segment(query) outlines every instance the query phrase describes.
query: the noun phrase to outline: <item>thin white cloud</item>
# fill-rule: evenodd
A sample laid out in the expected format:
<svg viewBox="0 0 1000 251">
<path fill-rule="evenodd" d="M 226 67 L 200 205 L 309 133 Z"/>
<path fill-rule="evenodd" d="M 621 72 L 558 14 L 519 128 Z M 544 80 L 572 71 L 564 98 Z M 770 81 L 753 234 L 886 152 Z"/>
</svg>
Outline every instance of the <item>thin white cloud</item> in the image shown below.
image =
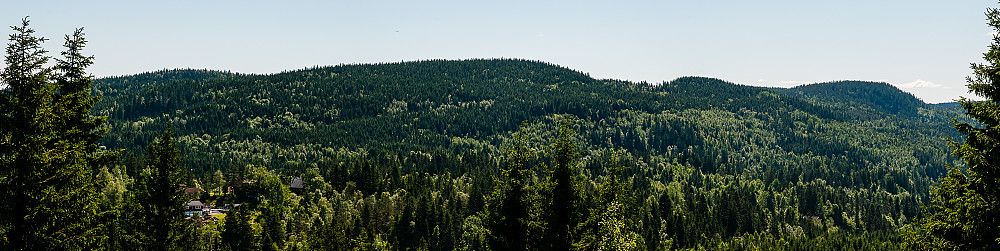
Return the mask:
<svg viewBox="0 0 1000 251">
<path fill-rule="evenodd" d="M 936 84 L 932 82 L 927 81 L 920 79 L 917 80 L 912 82 L 900 84 L 896 84 L 894 85 L 900 88 L 948 88 L 940 84 Z"/>
</svg>

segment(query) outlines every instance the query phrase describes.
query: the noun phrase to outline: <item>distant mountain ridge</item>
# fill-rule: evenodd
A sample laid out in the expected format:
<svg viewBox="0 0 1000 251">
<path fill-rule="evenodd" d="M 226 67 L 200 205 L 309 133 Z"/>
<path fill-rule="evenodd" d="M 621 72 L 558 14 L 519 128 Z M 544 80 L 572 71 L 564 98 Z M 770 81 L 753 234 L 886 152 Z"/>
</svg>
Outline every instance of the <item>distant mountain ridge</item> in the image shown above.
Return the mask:
<svg viewBox="0 0 1000 251">
<path fill-rule="evenodd" d="M 860 81 L 836 81 L 801 85 L 789 88 L 768 87 L 760 87 L 733 83 L 718 79 L 692 76 L 676 78 L 658 87 L 662 90 L 672 89 L 684 92 L 684 95 L 711 96 L 722 94 L 717 92 L 720 87 L 753 90 L 769 89 L 777 93 L 827 103 L 837 103 L 863 106 L 896 115 L 913 116 L 919 107 L 931 105 L 942 107 L 958 107 L 958 103 L 950 102 L 938 104 L 927 104 L 912 94 L 884 82 Z M 387 64 L 351 65 L 316 67 L 273 74 L 243 74 L 226 71 L 199 69 L 185 69 L 161 70 L 131 75 L 101 78 L 101 81 L 111 84 L 103 90 L 129 90 L 135 88 L 150 87 L 174 80 L 199 81 L 238 76 L 261 76 L 295 74 L 334 67 L 354 67 L 387 66 L 391 67 L 394 63 Z M 584 73 L 567 68 L 538 61 L 518 60 L 525 62 L 555 67 L 573 76 L 572 81 L 581 81 L 589 82 L 598 81 L 623 82 L 615 80 L 599 80 L 591 78 Z M 429 60 L 425 61 L 405 62 L 401 64 L 436 64 L 451 62 L 447 60 Z M 472 69 L 457 69 L 452 71 L 459 72 Z M 447 70 L 441 73 L 447 75 Z M 415 69 L 424 71 L 429 69 Z"/>
</svg>

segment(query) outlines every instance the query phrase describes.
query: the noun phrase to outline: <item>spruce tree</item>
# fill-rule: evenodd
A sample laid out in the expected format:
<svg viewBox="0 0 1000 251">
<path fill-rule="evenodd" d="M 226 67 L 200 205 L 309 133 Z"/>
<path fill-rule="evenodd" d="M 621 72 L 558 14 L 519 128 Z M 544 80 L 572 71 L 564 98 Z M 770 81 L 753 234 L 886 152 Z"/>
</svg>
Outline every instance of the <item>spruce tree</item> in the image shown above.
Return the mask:
<svg viewBox="0 0 1000 251">
<path fill-rule="evenodd" d="M 224 220 L 221 234 L 221 240 L 224 250 L 260 250 L 260 230 L 252 226 L 256 213 L 255 211 L 251 210 L 249 205 L 240 205 L 232 208 Z M 322 240 L 322 241 L 310 239 L 310 241 L 316 241 L 323 244 L 316 244 L 315 249 L 321 249 L 325 247 L 324 245 L 332 241 L 338 244 L 346 242 L 338 242 L 345 238 L 343 232 L 335 233 L 340 235 L 334 235 L 327 231 L 342 231 L 342 229 L 322 229 L 324 236 L 328 236 L 332 235 L 341 238 L 334 240 Z M 335 246 L 332 248 L 337 249 L 344 246 Z"/>
<path fill-rule="evenodd" d="M 514 137 L 514 146 L 507 151 L 507 168 L 501 170 L 503 176 L 494 178 L 495 186 L 491 195 L 487 197 L 486 209 L 483 214 L 484 222 L 488 231 L 488 242 L 491 250 L 526 250 L 528 246 L 527 240 L 529 215 L 526 200 L 528 194 L 525 182 L 529 175 L 531 170 L 527 168 L 529 160 L 534 153 L 527 147 L 524 125 Z"/>
<path fill-rule="evenodd" d="M 130 192 L 135 201 L 133 211 L 134 239 L 138 242 L 138 246 L 145 250 L 171 250 L 183 248 L 174 245 L 186 237 L 191 222 L 183 218 L 183 214 L 187 197 L 184 193 L 184 182 L 188 180 L 187 171 L 179 165 L 180 158 L 172 128 L 168 128 L 148 147 L 145 160 L 146 164 L 134 184 Z"/>
<path fill-rule="evenodd" d="M 105 132 L 99 129 L 104 120 L 90 116 L 89 111 L 95 100 L 89 90 L 90 78 L 84 71 L 93 58 L 82 56 L 81 51 L 86 42 L 81 28 L 66 38 L 66 58 L 58 61 L 56 68 L 45 67 L 50 58 L 41 46 L 47 39 L 35 36 L 26 17 L 20 26 L 14 26 L 7 47 L 0 94 L 0 188 L 3 192 L 3 201 L 17 203 L 0 203 L 0 243 L 14 250 L 69 250 L 96 249 L 105 239 L 96 203 L 101 184 L 92 174 L 94 169 L 112 158 L 115 153 L 99 153 L 97 141 Z"/>
<path fill-rule="evenodd" d="M 576 143 L 572 138 L 576 132 L 569 127 L 572 120 L 566 118 L 560 126 L 557 138 L 553 139 L 552 147 L 553 155 L 553 169 L 550 174 L 550 180 L 552 187 L 552 197 L 547 228 L 550 248 L 554 250 L 569 250 L 572 246 L 574 238 L 571 234 L 580 220 L 579 214 L 577 210 L 580 204 L 579 182 L 575 176 L 578 170 L 578 160 L 580 156 Z"/>
<path fill-rule="evenodd" d="M 950 141 L 954 154 L 961 158 L 969 168 L 964 170 L 950 166 L 948 175 L 942 179 L 939 187 L 935 189 L 928 217 L 920 223 L 918 233 L 909 235 L 914 248 L 957 249 L 983 249 L 996 250 L 1000 249 L 1000 158 L 1000 100 L 1000 36 L 995 35 L 989 49 L 983 57 L 987 64 L 972 64 L 975 76 L 967 78 L 967 86 L 971 93 L 986 99 L 979 101 L 963 98 L 959 100 L 967 115 L 981 123 L 977 125 L 956 122 L 955 128 L 967 137 L 964 142 Z M 1000 31 L 1000 10 L 991 7 L 986 13 L 990 25 L 995 31 Z"/>
<path fill-rule="evenodd" d="M 54 97 L 55 113 L 60 119 L 57 130 L 61 131 L 65 138 L 81 144 L 84 150 L 89 155 L 85 157 L 86 164 L 91 165 L 93 170 L 97 170 L 101 166 L 105 166 L 117 158 L 120 151 L 100 151 L 98 141 L 108 130 L 104 125 L 107 120 L 107 116 L 94 116 L 90 114 L 90 110 L 101 97 L 92 93 L 93 76 L 85 72 L 86 68 L 93 64 L 93 56 L 86 56 L 82 54 L 82 50 L 86 45 L 87 41 L 84 37 L 83 28 L 77 28 L 72 35 L 66 35 L 64 45 L 66 51 L 61 52 L 64 58 L 58 59 L 55 69 L 58 74 L 56 78 L 58 89 Z"/>
</svg>

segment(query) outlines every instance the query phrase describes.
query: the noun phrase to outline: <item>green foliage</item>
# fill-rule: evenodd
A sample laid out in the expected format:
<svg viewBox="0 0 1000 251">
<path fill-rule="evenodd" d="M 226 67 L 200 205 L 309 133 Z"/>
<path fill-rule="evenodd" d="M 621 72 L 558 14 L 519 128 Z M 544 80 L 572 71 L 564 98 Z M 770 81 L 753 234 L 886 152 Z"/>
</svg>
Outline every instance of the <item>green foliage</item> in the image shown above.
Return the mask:
<svg viewBox="0 0 1000 251">
<path fill-rule="evenodd" d="M 10 35 L 0 89 L 0 188 L 5 203 L 0 207 L 0 245 L 16 250 L 71 250 L 96 249 L 103 246 L 107 238 L 102 220 L 107 212 L 97 204 L 103 184 L 92 174 L 115 157 L 117 153 L 100 150 L 97 142 L 106 131 L 103 127 L 105 118 L 91 116 L 89 112 L 97 98 L 90 91 L 91 77 L 84 71 L 92 62 L 91 58 L 80 54 L 86 42 L 81 28 L 66 37 L 64 59 L 58 59 L 55 67 L 44 66 L 51 59 L 40 45 L 48 39 L 35 36 L 26 17 L 20 26 L 12 26 L 14 33 Z"/>
<path fill-rule="evenodd" d="M 844 243 L 812 241 L 835 233 L 854 244 L 869 233 L 893 232 L 921 216 L 920 203 L 930 203 L 930 187 L 954 160 L 940 138 L 956 136 L 947 117 L 961 117 L 959 108 L 914 103 L 897 89 L 873 83 L 843 82 L 828 91 L 803 91 L 743 86 L 708 78 L 686 77 L 654 85 L 588 78 L 585 74 L 542 62 L 509 59 L 430 61 L 320 67 L 269 75 L 248 75 L 199 70 L 170 70 L 98 80 L 104 99 L 99 105 L 115 129 L 102 142 L 117 148 L 135 149 L 168 125 L 178 129 L 177 145 L 186 155 L 181 163 L 213 189 L 234 191 L 220 196 L 215 205 L 240 204 L 251 211 L 257 247 L 276 249 L 359 249 L 387 247 L 403 250 L 557 249 L 571 243 L 584 250 L 626 242 L 646 250 L 712 247 L 752 235 L 768 240 L 798 240 L 802 243 Z M 873 102 L 872 95 L 895 94 L 905 103 L 899 106 Z M 303 178 L 304 188 L 279 193 L 276 186 L 286 187 L 295 176 Z M 127 156 L 121 160 L 124 166 L 142 165 L 139 158 Z M 610 168 L 614 158 L 622 168 Z M 224 179 L 224 185 L 210 185 Z"/>
<path fill-rule="evenodd" d="M 229 211 L 224 221 L 223 228 L 221 234 L 222 242 L 224 250 L 260 250 L 260 245 L 259 241 L 260 235 L 260 229 L 253 227 L 252 223 L 254 222 L 256 216 L 254 211 L 250 210 L 250 206 L 236 206 Z"/>
<path fill-rule="evenodd" d="M 292 196 L 286 183 L 282 181 L 280 177 L 269 171 L 260 167 L 251 165 L 244 168 L 240 183 L 235 193 L 226 201 L 237 205 L 232 216 L 227 217 L 222 233 L 222 241 L 224 245 L 234 250 L 247 250 L 251 249 L 268 250 L 285 250 L 288 246 L 286 230 L 289 228 L 288 224 L 290 215 L 289 208 L 292 204 Z M 300 230 L 306 230 L 304 225 Z M 292 246 L 298 245 L 292 242 Z M 252 225 L 253 229 L 247 228 Z"/>
<path fill-rule="evenodd" d="M 529 218 L 528 205 L 525 201 L 529 199 L 530 193 L 526 179 L 530 174 L 529 161 L 535 153 L 527 147 L 523 130 L 514 136 L 514 145 L 508 152 L 506 160 L 506 168 L 501 170 L 502 176 L 493 178 L 495 186 L 491 195 L 486 198 L 486 208 L 483 217 L 488 230 L 490 249 L 497 250 L 524 250 L 528 248 L 529 227 L 533 224 Z"/>
<path fill-rule="evenodd" d="M 105 227 L 108 238 L 105 249 L 110 250 L 120 250 L 128 247 L 132 236 L 129 232 L 132 228 L 129 224 L 129 220 L 133 210 L 127 206 L 133 202 L 130 196 L 128 189 L 132 187 L 134 180 L 127 174 L 125 166 L 117 165 L 111 171 L 107 167 L 103 167 L 98 171 L 97 178 L 99 181 L 105 184 L 98 199 L 99 211 L 106 212 L 99 220 L 105 222 Z"/>
<path fill-rule="evenodd" d="M 841 231 L 836 231 L 813 237 L 780 237 L 764 234 L 748 234 L 726 241 L 704 245 L 685 250 L 814 250 L 823 249 L 846 250 L 869 250 L 873 251 L 892 250 L 904 250 L 899 246 L 900 241 L 897 233 L 893 232 L 877 231 L 854 234 Z"/>
<path fill-rule="evenodd" d="M 955 128 L 965 136 L 965 142 L 950 141 L 954 155 L 959 156 L 967 165 L 968 169 L 950 168 L 948 176 L 942 179 L 940 186 L 935 189 L 927 218 L 922 221 L 918 229 L 913 229 L 907 234 L 914 247 L 932 247 L 938 249 L 1000 249 L 1000 189 L 1000 132 L 1000 75 L 1000 36 L 995 36 L 992 43 L 982 58 L 989 64 L 972 64 L 972 68 L 975 72 L 975 78 L 967 77 L 969 91 L 987 100 L 975 101 L 963 98 L 958 103 L 964 108 L 967 115 L 979 123 L 975 124 L 955 122 Z M 1000 32 L 1000 10 L 991 7 L 986 13 L 991 27 Z"/>
<path fill-rule="evenodd" d="M 632 195 L 632 188 L 630 184 L 622 181 L 622 172 L 627 168 L 618 164 L 620 152 L 614 151 L 606 168 L 608 174 L 594 200 L 597 206 L 590 209 L 588 218 L 577 227 L 580 234 L 579 242 L 574 243 L 574 249 L 581 250 L 640 250 L 645 249 L 644 238 L 637 232 L 632 218 L 628 217 L 633 211 L 632 205 L 635 201 Z"/>
<path fill-rule="evenodd" d="M 571 118 L 565 118 L 559 127 L 558 136 L 552 140 L 551 154 L 553 158 L 552 169 L 547 178 L 551 188 L 551 203 L 545 214 L 547 221 L 545 234 L 547 247 L 544 249 L 555 250 L 570 250 L 575 239 L 571 234 L 576 226 L 580 221 L 579 213 L 581 204 L 580 182 L 576 178 L 579 168 L 579 162 L 580 154 L 577 146 L 572 137 L 576 132 L 570 128 Z"/>
<path fill-rule="evenodd" d="M 182 243 L 186 238 L 190 238 L 192 222 L 185 220 L 183 212 L 189 199 L 184 192 L 185 182 L 189 180 L 187 170 L 179 165 L 181 159 L 174 136 L 173 130 L 168 127 L 154 142 L 148 146 L 145 161 L 145 167 L 139 174 L 129 191 L 131 200 L 127 209 L 131 218 L 127 219 L 132 229 L 131 244 L 143 250 L 171 250 L 183 248 Z"/>
<path fill-rule="evenodd" d="M 262 230 L 261 236 L 262 246 L 262 250 L 284 250 L 285 246 L 286 228 L 286 219 L 288 214 L 289 198 L 290 196 L 287 185 L 280 181 L 279 178 L 273 175 L 267 175 L 259 180 L 259 184 L 265 187 L 265 193 L 260 195 L 263 199 L 258 207 L 260 214 L 257 218 Z"/>
<path fill-rule="evenodd" d="M 316 227 L 309 235 L 309 247 L 315 250 L 352 250 L 350 241 L 345 234 L 345 230 L 341 226 L 334 224 L 324 224 L 318 223 L 313 225 Z"/>
<path fill-rule="evenodd" d="M 795 249 L 891 249 L 902 240 L 894 233 L 921 216 L 920 203 L 930 203 L 936 213 L 952 207 L 960 215 L 989 219 L 994 213 L 989 185 L 992 131 L 959 126 L 971 139 L 955 149 L 968 157 L 968 174 L 944 168 L 954 162 L 940 138 L 954 136 L 947 118 L 962 116 L 956 107 L 930 106 L 884 83 L 838 82 L 787 89 L 749 87 L 709 78 L 685 77 L 657 84 L 594 79 L 583 73 L 541 62 L 511 59 L 446 60 L 320 67 L 263 76 L 203 70 L 168 70 L 96 80 L 94 92 L 104 96 L 88 95 L 90 79 L 83 71 L 92 59 L 79 53 L 84 41 L 80 32 L 68 37 L 66 59 L 47 69 L 37 40 L 24 31 L 23 62 L 5 68 L 1 118 L 0 147 L 18 150 L 1 152 L 5 201 L 24 199 L 33 211 L 37 198 L 57 198 L 61 187 L 20 186 L 16 179 L 44 176 L 51 165 L 81 176 L 86 187 L 85 222 L 106 224 L 60 225 L 90 233 L 68 241 L 74 248 L 135 249 L 315 250 L 531 250 Z M 204 202 L 229 211 L 220 223 L 182 218 L 182 183 L 209 190 Z M 16 208 L 5 202 L 1 230 L 6 245 L 44 231 L 12 231 L 37 225 L 17 225 Z M 101 151 L 98 143 L 127 151 L 116 166 L 104 165 L 114 156 Z M 966 101 L 971 116 L 989 127 L 988 110 Z M 933 226 L 952 230 L 967 223 L 955 220 Z M 931 183 L 949 173 L 931 201 Z M 41 167 L 28 177 L 24 163 L 41 163 Z M 943 237 L 928 237 L 926 244 L 951 244 Z M 289 188 L 292 179 L 302 178 L 303 188 Z M 93 104 L 99 117 L 83 114 Z M 976 229 L 989 239 L 990 227 Z M 43 249 L 56 244 L 32 244 Z M 976 86 L 987 94 L 991 87 Z"/>
<path fill-rule="evenodd" d="M 858 81 L 839 81 L 804 85 L 786 89 L 779 89 L 777 91 L 816 101 L 821 104 L 831 106 L 835 108 L 848 110 L 854 116 L 878 116 L 880 112 L 907 117 L 913 117 L 918 115 L 918 110 L 925 104 L 913 95 L 902 91 L 887 83 Z"/>
</svg>

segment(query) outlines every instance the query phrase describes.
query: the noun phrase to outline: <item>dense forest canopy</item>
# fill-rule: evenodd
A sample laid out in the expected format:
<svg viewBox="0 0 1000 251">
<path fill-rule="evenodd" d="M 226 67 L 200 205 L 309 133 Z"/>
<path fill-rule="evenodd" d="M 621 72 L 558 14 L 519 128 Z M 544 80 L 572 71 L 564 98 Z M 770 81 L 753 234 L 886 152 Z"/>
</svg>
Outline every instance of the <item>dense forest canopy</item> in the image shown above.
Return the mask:
<svg viewBox="0 0 1000 251">
<path fill-rule="evenodd" d="M 930 105 L 884 82 L 843 81 L 784 88 L 752 87 L 704 77 L 684 77 L 656 84 L 592 78 L 588 74 L 544 62 L 519 59 L 438 60 L 317 67 L 274 74 L 252 74 L 186 69 L 95 79 L 85 72 L 94 58 L 81 53 L 86 43 L 81 29 L 66 37 L 64 57 L 46 67 L 49 58 L 26 18 L 9 39 L 0 95 L 0 178 L 0 243 L 5 250 L 514 250 L 814 249 L 819 248 L 881 250 L 932 246 L 974 248 L 989 247 L 996 228 L 986 216 L 957 225 L 955 217 L 941 215 L 955 209 L 988 214 L 996 207 L 976 202 L 995 199 L 993 164 L 994 102 L 961 100 L 959 105 Z M 969 86 L 983 94 L 994 95 L 989 66 L 977 66 L 981 75 Z M 969 234 L 967 226 L 978 226 L 988 231 Z M 960 159 L 949 155 L 949 141 Z"/>
<path fill-rule="evenodd" d="M 554 167 L 552 145 L 563 122 L 576 132 L 572 137 L 580 152 L 574 173 L 580 197 L 576 222 L 570 230 L 581 244 L 584 222 L 600 203 L 600 192 L 613 179 L 628 184 L 629 204 L 620 209 L 629 231 L 637 234 L 644 248 L 736 247 L 748 241 L 787 247 L 825 242 L 858 245 L 877 245 L 899 241 L 895 231 L 922 216 L 920 206 L 929 201 L 930 188 L 957 160 L 949 155 L 944 139 L 957 137 L 949 118 L 963 116 L 959 108 L 929 105 L 885 83 L 849 81 L 809 85 L 786 89 L 745 86 L 710 78 L 686 77 L 655 84 L 593 79 L 585 73 L 542 62 L 517 59 L 472 59 L 329 66 L 262 75 L 200 70 L 167 70 L 95 80 L 96 91 L 104 96 L 94 112 L 108 117 L 111 129 L 102 142 L 111 149 L 127 149 L 121 165 L 141 165 L 143 148 L 168 126 L 175 130 L 184 165 L 206 190 L 216 192 L 238 183 L 234 179 L 254 168 L 262 168 L 286 185 L 295 177 L 307 177 L 304 189 L 291 195 L 286 224 L 301 224 L 300 229 L 285 229 L 306 236 L 324 226 L 343 232 L 343 245 L 381 242 L 394 248 L 473 249 L 490 246 L 488 205 L 495 204 L 497 184 L 512 160 L 510 150 L 524 144 L 528 176 L 520 184 L 523 204 L 542 203 L 523 215 L 527 221 L 545 223 L 546 189 Z M 281 243 L 286 246 L 312 246 L 307 238 Z M 524 240 L 526 247 L 544 247 L 539 240 Z M 609 168 L 612 162 L 625 168 L 613 176 Z"/>
</svg>

